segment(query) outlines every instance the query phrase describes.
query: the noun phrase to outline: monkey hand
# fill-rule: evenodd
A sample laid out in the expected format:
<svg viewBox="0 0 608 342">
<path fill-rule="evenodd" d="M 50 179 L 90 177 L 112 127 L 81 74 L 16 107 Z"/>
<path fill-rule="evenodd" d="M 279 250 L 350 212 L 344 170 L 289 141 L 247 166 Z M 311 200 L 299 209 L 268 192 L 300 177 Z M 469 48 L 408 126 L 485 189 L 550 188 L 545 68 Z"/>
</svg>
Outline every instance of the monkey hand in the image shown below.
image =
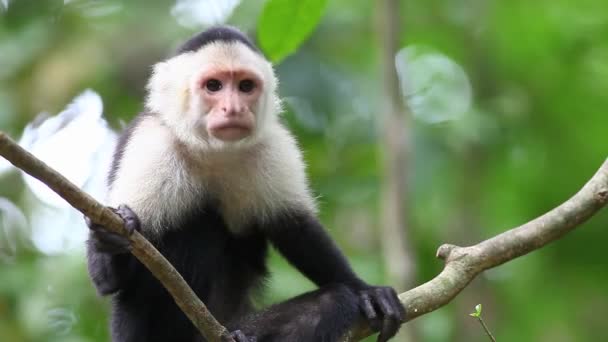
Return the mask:
<svg viewBox="0 0 608 342">
<path fill-rule="evenodd" d="M 240 330 L 236 330 L 230 333 L 229 332 L 229 337 L 230 337 L 236 342 L 257 342 L 257 339 L 254 337 L 248 337 Z"/>
<path fill-rule="evenodd" d="M 398 298 L 397 294 L 393 288 L 381 286 L 371 286 L 359 292 L 361 308 L 372 329 L 380 332 L 377 342 L 386 342 L 395 335 L 398 331 L 402 322 L 405 318 L 405 311 Z"/>
<path fill-rule="evenodd" d="M 108 230 L 103 226 L 92 222 L 89 218 L 85 216 L 85 221 L 90 230 L 90 238 L 89 240 L 93 248 L 100 252 L 111 254 L 120 254 L 129 252 L 132 247 L 128 238 Z M 141 231 L 140 221 L 136 214 L 126 205 L 120 205 L 117 209 L 109 208 L 120 217 L 124 221 L 124 225 L 130 236 L 135 231 Z"/>
</svg>

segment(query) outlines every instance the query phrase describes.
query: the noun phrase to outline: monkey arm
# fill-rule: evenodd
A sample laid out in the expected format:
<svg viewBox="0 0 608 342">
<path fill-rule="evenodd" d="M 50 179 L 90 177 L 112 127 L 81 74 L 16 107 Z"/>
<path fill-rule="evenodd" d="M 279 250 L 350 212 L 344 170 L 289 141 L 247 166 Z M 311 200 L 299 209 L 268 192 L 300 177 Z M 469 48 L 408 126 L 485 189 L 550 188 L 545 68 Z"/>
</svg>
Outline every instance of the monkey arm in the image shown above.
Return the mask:
<svg viewBox="0 0 608 342">
<path fill-rule="evenodd" d="M 89 274 L 100 295 L 108 295 L 116 292 L 119 290 L 126 288 L 135 273 L 137 261 L 134 256 L 130 253 L 130 244 L 129 239 L 119 234 L 108 231 L 104 227 L 94 223 L 86 216 L 85 221 L 90 229 L 89 238 L 87 242 L 87 258 Z M 111 208 L 114 212 L 124 220 L 127 231 L 132 232 L 141 229 L 139 219 L 133 211 L 125 205 L 121 205 L 116 209 Z"/>
<path fill-rule="evenodd" d="M 338 248 L 314 215 L 305 213 L 286 216 L 282 224 L 269 230 L 269 238 L 278 250 L 284 255 L 286 259 L 320 287 L 333 283 L 342 283 L 354 290 L 358 295 L 359 299 L 357 305 L 363 315 L 369 322 L 373 330 L 380 332 L 377 342 L 385 342 L 396 334 L 406 315 L 394 289 L 390 287 L 368 285 L 355 274 L 345 257 Z"/>
<path fill-rule="evenodd" d="M 284 216 L 272 227 L 268 231 L 268 235 L 271 242 L 284 257 L 301 272 L 320 287 L 331 283 L 342 283 L 357 289 L 367 288 L 367 284 L 360 279 L 352 269 L 346 258 L 327 233 L 317 218 L 309 213 L 293 213 Z"/>
<path fill-rule="evenodd" d="M 130 253 L 112 254 L 99 251 L 89 243 L 89 246 L 87 254 L 88 268 L 90 276 L 97 289 L 99 294 L 105 296 L 116 292 L 127 287 L 134 274 L 136 260 Z"/>
</svg>

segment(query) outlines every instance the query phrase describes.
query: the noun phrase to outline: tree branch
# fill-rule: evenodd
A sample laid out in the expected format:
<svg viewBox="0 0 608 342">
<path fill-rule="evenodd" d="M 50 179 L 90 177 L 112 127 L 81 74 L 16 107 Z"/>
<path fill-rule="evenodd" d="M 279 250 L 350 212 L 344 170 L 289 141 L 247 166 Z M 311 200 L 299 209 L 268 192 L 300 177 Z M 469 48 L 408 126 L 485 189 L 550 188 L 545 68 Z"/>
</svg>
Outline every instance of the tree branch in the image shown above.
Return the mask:
<svg viewBox="0 0 608 342">
<path fill-rule="evenodd" d="M 579 192 L 562 204 L 545 214 L 529 222 L 472 246 L 463 247 L 447 244 L 442 245 L 437 252 L 437 257 L 445 261 L 445 266 L 442 272 L 433 279 L 417 287 L 399 295 L 400 300 L 406 309 L 406 321 L 410 320 L 435 310 L 447 304 L 479 274 L 484 271 L 526 254 L 560 238 L 580 225 L 592 216 L 608 202 L 608 158 L 596 173 Z M 355 341 L 372 334 L 369 326 L 364 322 L 359 322 L 348 335 L 346 341 Z"/>
<path fill-rule="evenodd" d="M 128 237 L 132 244 L 132 254 L 147 267 L 169 292 L 179 307 L 208 341 L 220 341 L 222 337 L 227 341 L 233 341 L 228 335 L 228 330 L 218 322 L 177 271 L 148 240 L 139 233 L 135 232 L 129 236 L 124 228 L 123 222 L 119 217 L 106 207 L 81 190 L 64 177 L 14 142 L 4 133 L 0 131 L 0 154 L 15 166 L 41 181 L 67 201 L 72 206 L 87 216 L 94 222 L 102 225 L 112 231 Z"/>
<path fill-rule="evenodd" d="M 584 222 L 592 216 L 608 202 L 608 158 L 596 173 L 578 193 L 558 207 L 529 222 L 472 246 L 463 247 L 447 244 L 441 246 L 437 252 L 437 257 L 445 261 L 445 267 L 439 275 L 426 283 L 399 295 L 406 311 L 406 322 L 435 310 L 447 304 L 479 274 L 484 271 L 540 248 L 560 238 Z M 167 289 L 179 307 L 189 318 L 208 341 L 231 341 L 226 330 L 211 314 L 206 307 L 171 264 L 138 232 L 134 232 L 129 238 L 133 247 L 132 252 Z M 96 201 L 54 170 L 15 143 L 4 133 L 0 131 L 0 155 L 17 167 L 46 184 L 75 208 L 96 222 L 119 234 L 127 235 L 121 219 L 109 209 Z M 348 341 L 355 341 L 365 337 L 372 333 L 366 322 L 358 322 L 344 339 Z"/>
</svg>

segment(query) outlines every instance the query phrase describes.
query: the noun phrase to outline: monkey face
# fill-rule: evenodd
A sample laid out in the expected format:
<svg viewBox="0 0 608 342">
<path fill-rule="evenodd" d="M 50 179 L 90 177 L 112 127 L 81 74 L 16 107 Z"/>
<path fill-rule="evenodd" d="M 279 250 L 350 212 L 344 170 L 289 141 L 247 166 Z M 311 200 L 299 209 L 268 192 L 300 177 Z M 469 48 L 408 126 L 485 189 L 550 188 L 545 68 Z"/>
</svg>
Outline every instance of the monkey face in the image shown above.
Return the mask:
<svg viewBox="0 0 608 342">
<path fill-rule="evenodd" d="M 263 91 L 263 81 L 253 72 L 246 69 L 235 69 L 216 67 L 203 73 L 198 84 L 197 94 L 200 98 L 204 108 L 206 108 L 205 119 L 206 130 L 209 135 L 223 141 L 233 142 L 241 140 L 251 135 L 255 128 L 257 103 Z"/>
<path fill-rule="evenodd" d="M 152 76 L 148 84 L 147 111 L 158 114 L 165 124 L 173 130 L 179 140 L 196 148 L 217 148 L 246 146 L 257 141 L 268 132 L 271 123 L 277 119 L 281 109 L 280 101 L 276 92 L 277 82 L 271 63 L 243 43 L 232 42 L 216 42 L 205 45 L 197 50 L 187 51 L 155 65 Z"/>
</svg>

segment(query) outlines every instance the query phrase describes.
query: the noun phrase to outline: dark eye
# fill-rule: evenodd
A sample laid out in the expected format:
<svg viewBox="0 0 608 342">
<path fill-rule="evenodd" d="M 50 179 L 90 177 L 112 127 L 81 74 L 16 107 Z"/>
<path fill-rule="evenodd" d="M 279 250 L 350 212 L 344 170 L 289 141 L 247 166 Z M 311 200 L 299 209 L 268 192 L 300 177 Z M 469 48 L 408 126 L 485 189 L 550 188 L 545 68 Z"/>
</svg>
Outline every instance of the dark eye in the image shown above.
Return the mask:
<svg viewBox="0 0 608 342">
<path fill-rule="evenodd" d="M 205 85 L 206 89 L 210 91 L 211 92 L 216 92 L 222 89 L 222 82 L 216 79 L 211 79 L 207 81 Z"/>
<path fill-rule="evenodd" d="M 240 91 L 246 93 L 248 93 L 252 91 L 255 87 L 256 86 L 254 81 L 249 79 L 245 79 L 245 80 L 240 81 L 239 86 L 238 85 Z"/>
</svg>

